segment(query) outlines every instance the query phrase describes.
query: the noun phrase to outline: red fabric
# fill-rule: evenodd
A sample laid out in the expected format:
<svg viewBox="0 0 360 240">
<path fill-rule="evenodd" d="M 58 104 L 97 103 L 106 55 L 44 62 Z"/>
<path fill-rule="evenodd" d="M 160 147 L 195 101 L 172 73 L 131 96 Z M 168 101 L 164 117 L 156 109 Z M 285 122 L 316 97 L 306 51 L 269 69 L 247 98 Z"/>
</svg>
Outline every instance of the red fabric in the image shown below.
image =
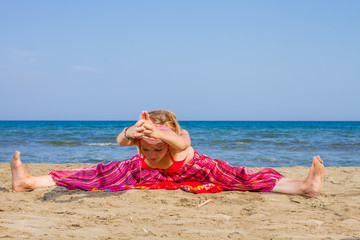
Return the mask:
<svg viewBox="0 0 360 240">
<path fill-rule="evenodd" d="M 168 169 L 164 170 L 160 169 L 155 169 L 157 170 L 163 172 L 176 172 L 180 170 L 180 169 L 183 165 L 187 157 L 185 157 L 185 159 L 181 161 L 175 161 L 169 149 L 169 155 L 173 163 Z M 154 168 L 149 167 L 146 163 L 145 160 L 145 155 L 144 157 L 140 157 L 140 164 L 141 168 L 148 170 L 154 170 Z"/>
<path fill-rule="evenodd" d="M 221 192 L 223 189 L 223 187 L 219 185 L 213 184 L 203 184 L 199 182 L 187 182 L 179 183 L 167 181 L 161 181 L 163 182 L 146 183 L 133 185 L 131 186 L 124 186 L 125 188 L 128 187 L 132 189 L 159 189 L 176 190 L 180 188 L 185 191 L 196 193 L 196 194 L 201 193 L 212 193 Z"/>
</svg>

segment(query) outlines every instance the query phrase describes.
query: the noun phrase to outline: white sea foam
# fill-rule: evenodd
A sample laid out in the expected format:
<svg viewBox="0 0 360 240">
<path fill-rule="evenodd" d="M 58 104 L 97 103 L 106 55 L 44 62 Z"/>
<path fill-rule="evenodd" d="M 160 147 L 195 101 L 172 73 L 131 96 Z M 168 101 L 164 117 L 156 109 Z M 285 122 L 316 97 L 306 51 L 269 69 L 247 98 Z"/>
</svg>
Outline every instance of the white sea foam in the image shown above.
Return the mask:
<svg viewBox="0 0 360 240">
<path fill-rule="evenodd" d="M 90 143 L 87 145 L 92 146 L 116 146 L 119 144 L 113 143 Z"/>
</svg>

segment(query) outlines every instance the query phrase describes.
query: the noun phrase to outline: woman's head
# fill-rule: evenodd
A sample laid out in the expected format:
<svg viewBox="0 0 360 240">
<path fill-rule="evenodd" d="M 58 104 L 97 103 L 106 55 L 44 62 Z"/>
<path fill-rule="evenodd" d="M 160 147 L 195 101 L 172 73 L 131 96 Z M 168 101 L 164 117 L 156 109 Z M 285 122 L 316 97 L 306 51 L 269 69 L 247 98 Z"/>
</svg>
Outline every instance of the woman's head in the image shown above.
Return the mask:
<svg viewBox="0 0 360 240">
<path fill-rule="evenodd" d="M 147 159 L 153 163 L 157 163 L 162 160 L 167 153 L 169 145 L 159 139 L 147 138 L 149 139 L 142 139 L 139 143 L 140 151 Z M 157 110 L 148 112 L 149 117 L 152 122 L 156 125 L 158 129 L 165 131 L 173 131 L 179 135 L 181 130 L 180 126 L 177 121 L 175 114 L 169 111 L 165 110 Z"/>
<path fill-rule="evenodd" d="M 161 161 L 164 158 L 168 151 L 168 146 L 166 143 L 162 142 L 153 144 L 149 143 L 146 141 L 141 141 L 140 148 L 141 153 L 150 161 L 153 163 L 157 163 Z"/>
<path fill-rule="evenodd" d="M 156 110 L 148 112 L 150 119 L 154 124 L 159 125 L 164 125 L 172 129 L 175 133 L 180 134 L 180 130 L 181 130 L 180 126 L 177 121 L 175 114 L 170 111 L 166 110 Z"/>
</svg>

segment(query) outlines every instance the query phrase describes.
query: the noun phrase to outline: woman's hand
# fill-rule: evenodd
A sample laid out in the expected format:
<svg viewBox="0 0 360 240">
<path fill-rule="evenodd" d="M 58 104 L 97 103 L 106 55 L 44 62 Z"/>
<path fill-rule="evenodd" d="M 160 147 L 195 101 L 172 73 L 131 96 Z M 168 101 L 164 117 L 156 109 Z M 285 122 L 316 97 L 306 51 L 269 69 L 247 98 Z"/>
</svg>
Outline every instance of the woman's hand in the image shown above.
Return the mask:
<svg viewBox="0 0 360 240">
<path fill-rule="evenodd" d="M 140 116 L 138 121 L 135 125 L 135 135 L 134 133 L 135 138 L 139 139 L 154 138 L 159 139 L 161 134 L 161 132 L 156 126 L 150 119 L 148 113 L 145 111 L 143 111 Z"/>
<path fill-rule="evenodd" d="M 143 111 L 140 115 L 139 119 L 136 123 L 136 124 L 130 127 L 124 128 L 124 129 L 118 136 L 116 140 L 120 146 L 127 146 L 136 145 L 139 139 L 145 138 L 148 136 L 145 136 L 154 132 L 150 129 L 154 129 L 150 126 L 154 125 L 156 130 L 156 127 L 151 121 L 147 112 Z"/>
</svg>

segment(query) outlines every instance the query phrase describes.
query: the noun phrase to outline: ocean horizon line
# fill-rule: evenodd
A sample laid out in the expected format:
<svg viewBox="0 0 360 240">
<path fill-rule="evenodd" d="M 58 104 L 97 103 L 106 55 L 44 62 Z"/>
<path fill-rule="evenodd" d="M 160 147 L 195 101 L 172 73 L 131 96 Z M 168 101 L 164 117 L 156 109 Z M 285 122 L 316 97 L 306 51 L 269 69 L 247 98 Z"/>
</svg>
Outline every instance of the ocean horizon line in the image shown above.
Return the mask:
<svg viewBox="0 0 360 240">
<path fill-rule="evenodd" d="M 180 122 L 360 122 L 360 120 L 177 120 Z M 0 122 L 135 122 L 138 120 L 0 120 Z"/>
</svg>

